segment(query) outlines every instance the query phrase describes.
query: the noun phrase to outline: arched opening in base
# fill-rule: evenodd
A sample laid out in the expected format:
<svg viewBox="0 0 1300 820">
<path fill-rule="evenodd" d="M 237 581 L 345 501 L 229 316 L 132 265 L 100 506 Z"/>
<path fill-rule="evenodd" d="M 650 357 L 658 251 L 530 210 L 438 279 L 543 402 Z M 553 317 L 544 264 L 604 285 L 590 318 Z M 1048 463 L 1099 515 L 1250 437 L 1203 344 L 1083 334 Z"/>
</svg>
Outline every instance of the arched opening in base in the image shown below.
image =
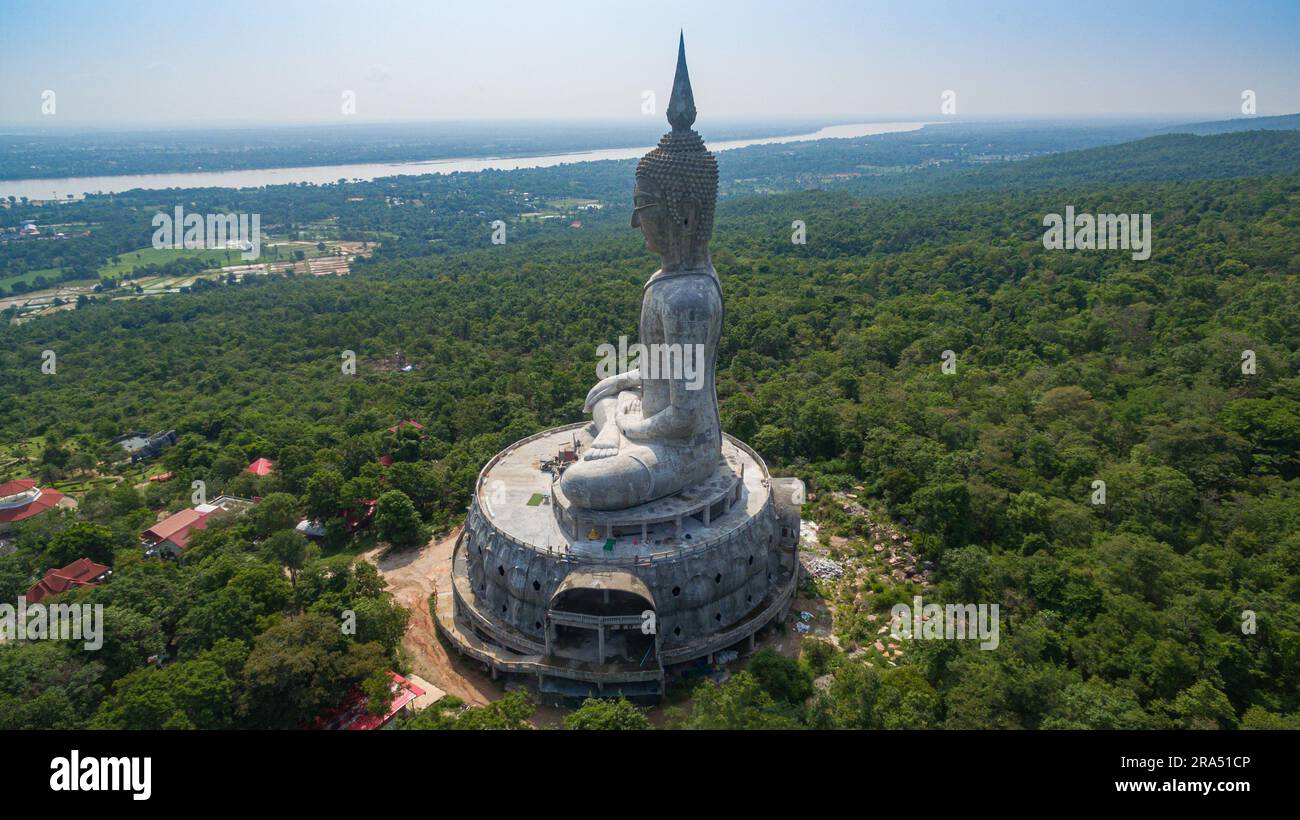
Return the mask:
<svg viewBox="0 0 1300 820">
<path fill-rule="evenodd" d="M 547 613 L 546 638 L 548 654 L 599 665 L 615 663 L 651 668 L 657 665 L 658 636 L 654 599 L 647 587 L 637 577 L 625 572 L 573 572 L 565 579 L 552 597 Z"/>
</svg>

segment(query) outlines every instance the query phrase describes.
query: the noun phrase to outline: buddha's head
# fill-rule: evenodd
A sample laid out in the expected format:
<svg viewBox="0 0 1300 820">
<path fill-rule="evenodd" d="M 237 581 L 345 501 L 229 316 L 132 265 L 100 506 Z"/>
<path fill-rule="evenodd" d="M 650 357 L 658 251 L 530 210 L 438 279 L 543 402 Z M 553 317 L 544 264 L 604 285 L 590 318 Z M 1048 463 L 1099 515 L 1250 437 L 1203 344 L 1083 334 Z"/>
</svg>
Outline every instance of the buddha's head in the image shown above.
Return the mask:
<svg viewBox="0 0 1300 820">
<path fill-rule="evenodd" d="M 684 39 L 679 39 L 679 52 L 675 78 L 667 114 L 672 130 L 661 138 L 658 146 L 641 159 L 637 167 L 632 225 L 641 229 L 649 249 L 662 256 L 664 270 L 694 267 L 708 262 L 708 244 L 711 236 L 717 193 L 718 172 L 716 162 L 698 134 L 691 129 L 696 113 L 684 53 Z"/>
</svg>

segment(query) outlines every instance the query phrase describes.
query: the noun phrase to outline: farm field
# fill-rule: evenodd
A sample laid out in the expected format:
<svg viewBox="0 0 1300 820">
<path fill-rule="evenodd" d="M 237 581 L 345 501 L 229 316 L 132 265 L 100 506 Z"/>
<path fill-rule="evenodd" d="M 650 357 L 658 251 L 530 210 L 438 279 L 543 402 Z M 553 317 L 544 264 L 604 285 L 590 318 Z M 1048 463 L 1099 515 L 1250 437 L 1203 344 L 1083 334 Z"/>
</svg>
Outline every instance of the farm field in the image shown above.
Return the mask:
<svg viewBox="0 0 1300 820">
<path fill-rule="evenodd" d="M 59 275 L 61 269 L 55 268 L 46 268 L 42 269 L 32 270 L 22 274 L 5 277 L 0 277 L 0 289 L 6 289 L 18 282 L 31 283 L 38 277 L 43 276 L 48 280 L 52 280 Z"/>
</svg>

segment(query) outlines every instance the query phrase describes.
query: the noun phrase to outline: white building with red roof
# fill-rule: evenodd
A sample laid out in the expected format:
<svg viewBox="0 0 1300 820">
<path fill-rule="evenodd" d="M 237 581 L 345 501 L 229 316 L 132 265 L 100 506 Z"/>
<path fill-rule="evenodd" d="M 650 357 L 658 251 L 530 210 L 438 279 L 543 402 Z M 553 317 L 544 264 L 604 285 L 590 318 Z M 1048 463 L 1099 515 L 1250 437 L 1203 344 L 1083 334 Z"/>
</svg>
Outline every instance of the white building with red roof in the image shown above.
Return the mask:
<svg viewBox="0 0 1300 820">
<path fill-rule="evenodd" d="M 206 528 L 208 513 L 193 509 L 184 509 L 155 524 L 143 533 L 142 542 L 147 555 L 165 555 L 175 558 L 187 547 L 192 533 Z"/>
<path fill-rule="evenodd" d="M 241 514 L 254 504 L 252 500 L 223 495 L 212 501 L 173 514 L 155 524 L 142 534 L 141 542 L 147 556 L 156 555 L 177 558 L 186 549 L 193 534 L 206 528 L 213 518 L 224 513 Z"/>
<path fill-rule="evenodd" d="M 29 479 L 20 479 L 0 484 L 0 531 L 6 530 L 13 524 L 29 519 L 57 506 L 76 507 L 76 501 L 56 490 L 38 487 L 36 481 Z"/>
</svg>

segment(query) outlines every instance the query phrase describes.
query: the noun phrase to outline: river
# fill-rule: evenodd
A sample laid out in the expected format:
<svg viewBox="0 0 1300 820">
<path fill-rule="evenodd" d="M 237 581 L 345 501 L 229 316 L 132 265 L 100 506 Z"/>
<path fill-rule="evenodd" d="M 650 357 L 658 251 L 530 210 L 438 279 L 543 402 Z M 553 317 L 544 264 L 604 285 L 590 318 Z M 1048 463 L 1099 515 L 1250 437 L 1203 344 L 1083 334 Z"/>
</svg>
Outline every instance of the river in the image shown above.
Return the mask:
<svg viewBox="0 0 1300 820">
<path fill-rule="evenodd" d="M 0 197 L 15 196 L 38 200 L 78 198 L 87 193 L 104 193 L 140 189 L 220 187 L 239 188 L 294 183 L 328 184 L 342 179 L 366 181 L 388 176 L 482 171 L 489 169 L 507 170 L 550 167 L 570 163 L 638 158 L 653 147 L 644 147 L 601 149 L 568 153 L 517 157 L 448 158 L 439 160 L 218 171 L 16 180 L 0 180 Z M 927 124 L 922 122 L 886 122 L 828 126 L 813 133 L 710 143 L 708 148 L 715 152 L 757 145 L 777 144 L 835 138 L 850 138 L 916 130 Z"/>
</svg>

